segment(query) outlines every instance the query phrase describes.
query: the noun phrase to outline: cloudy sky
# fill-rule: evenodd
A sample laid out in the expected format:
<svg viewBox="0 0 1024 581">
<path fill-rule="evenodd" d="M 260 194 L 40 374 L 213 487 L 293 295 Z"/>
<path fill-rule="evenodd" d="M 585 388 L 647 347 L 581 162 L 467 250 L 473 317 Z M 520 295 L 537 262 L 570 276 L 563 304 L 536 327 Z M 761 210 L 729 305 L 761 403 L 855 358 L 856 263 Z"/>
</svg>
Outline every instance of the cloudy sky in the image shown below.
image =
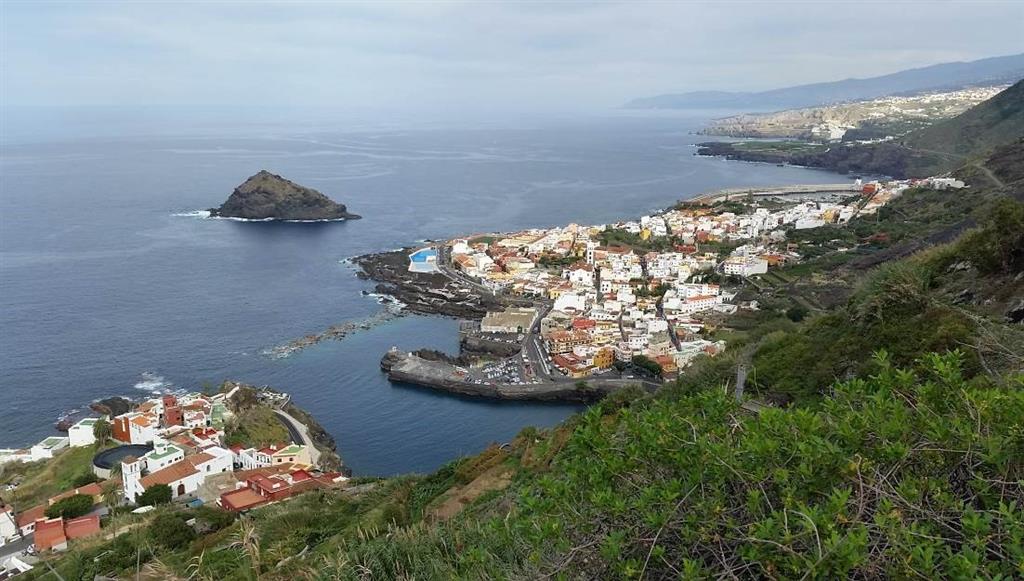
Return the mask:
<svg viewBox="0 0 1024 581">
<path fill-rule="evenodd" d="M 886 73 L 914 66 L 1024 52 L 1024 2 L 859 1 L 855 2 L 536 2 L 381 2 L 371 3 L 327 2 L 278 4 L 263 2 L 55 2 L 2 0 L 2 86 L 2 104 L 107 105 L 222 105 L 227 104 L 409 108 L 494 106 L 511 108 L 556 109 L 614 107 L 633 97 L 701 89 L 747 90 Z"/>
</svg>

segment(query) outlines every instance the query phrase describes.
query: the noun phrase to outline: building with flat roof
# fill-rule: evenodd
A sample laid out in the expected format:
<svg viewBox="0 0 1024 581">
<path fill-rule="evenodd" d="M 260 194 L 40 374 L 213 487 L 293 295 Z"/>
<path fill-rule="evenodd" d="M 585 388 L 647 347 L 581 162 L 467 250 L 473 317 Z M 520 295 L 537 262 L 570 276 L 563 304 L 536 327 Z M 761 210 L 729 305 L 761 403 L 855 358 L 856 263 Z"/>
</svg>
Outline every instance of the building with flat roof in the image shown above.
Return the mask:
<svg viewBox="0 0 1024 581">
<path fill-rule="evenodd" d="M 92 418 L 85 418 L 70 427 L 68 431 L 69 443 L 70 447 L 82 447 L 89 446 L 95 443 L 94 427 L 99 418 L 90 417 Z"/>
<path fill-rule="evenodd" d="M 53 458 L 56 452 L 64 448 L 68 447 L 69 442 L 69 438 L 65 437 L 51 436 L 38 443 L 30 448 L 30 459 L 33 461 Z"/>
<path fill-rule="evenodd" d="M 529 331 L 531 325 L 537 315 L 536 309 L 532 308 L 524 308 L 514 307 L 498 312 L 488 312 L 483 318 L 480 325 L 481 332 L 496 333 L 523 333 Z"/>
</svg>

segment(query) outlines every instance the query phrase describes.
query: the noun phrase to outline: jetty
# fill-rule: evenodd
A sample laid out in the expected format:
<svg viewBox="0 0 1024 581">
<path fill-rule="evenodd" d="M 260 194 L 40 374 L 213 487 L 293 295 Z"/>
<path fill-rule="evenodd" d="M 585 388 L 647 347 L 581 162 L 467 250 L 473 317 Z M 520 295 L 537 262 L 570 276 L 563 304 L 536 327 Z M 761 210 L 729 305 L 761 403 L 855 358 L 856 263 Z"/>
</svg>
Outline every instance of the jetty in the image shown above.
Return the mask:
<svg viewBox="0 0 1024 581">
<path fill-rule="evenodd" d="M 657 390 L 662 384 L 650 380 L 635 378 L 601 378 L 589 377 L 584 380 L 543 381 L 517 384 L 474 379 L 472 373 L 461 367 L 446 362 L 428 360 L 414 354 L 391 350 L 381 360 L 381 367 L 391 382 L 416 385 L 465 396 L 505 400 L 561 401 L 592 402 L 623 388 L 638 386 L 650 392 Z"/>
</svg>

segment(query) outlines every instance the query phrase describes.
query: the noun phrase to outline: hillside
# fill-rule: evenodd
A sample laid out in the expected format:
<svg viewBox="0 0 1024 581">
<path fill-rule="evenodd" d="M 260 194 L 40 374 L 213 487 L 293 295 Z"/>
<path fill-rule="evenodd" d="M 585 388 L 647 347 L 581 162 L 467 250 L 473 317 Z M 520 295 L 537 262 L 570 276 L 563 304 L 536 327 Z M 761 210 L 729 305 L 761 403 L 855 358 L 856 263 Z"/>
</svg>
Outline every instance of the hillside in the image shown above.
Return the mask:
<svg viewBox="0 0 1024 581">
<path fill-rule="evenodd" d="M 763 110 L 814 106 L 847 101 L 871 99 L 888 95 L 954 89 L 975 85 L 1014 82 L 1024 77 L 1024 53 L 965 62 L 947 63 L 906 70 L 871 78 L 844 80 L 796 86 L 758 92 L 703 91 L 677 94 L 669 94 L 636 99 L 626 104 L 625 108 L 644 109 L 676 109 L 699 108 Z"/>
<path fill-rule="evenodd" d="M 904 145 L 920 151 L 930 150 L 963 157 L 975 156 L 987 152 L 996 146 L 1004 144 L 1024 136 L 1024 81 L 1019 81 L 1001 93 L 953 118 L 916 131 L 909 134 L 902 140 Z"/>
<path fill-rule="evenodd" d="M 700 144 L 699 155 L 719 155 L 738 160 L 783 163 L 830 169 L 835 171 L 886 175 L 898 178 L 931 176 L 953 170 L 977 158 L 986 156 L 998 146 L 1010 144 L 1024 135 L 1024 81 L 1019 81 L 1004 91 L 955 117 L 909 133 L 900 140 L 871 143 L 795 148 L 791 142 L 711 142 Z M 747 143 L 757 146 L 755 151 L 747 147 Z"/>
</svg>

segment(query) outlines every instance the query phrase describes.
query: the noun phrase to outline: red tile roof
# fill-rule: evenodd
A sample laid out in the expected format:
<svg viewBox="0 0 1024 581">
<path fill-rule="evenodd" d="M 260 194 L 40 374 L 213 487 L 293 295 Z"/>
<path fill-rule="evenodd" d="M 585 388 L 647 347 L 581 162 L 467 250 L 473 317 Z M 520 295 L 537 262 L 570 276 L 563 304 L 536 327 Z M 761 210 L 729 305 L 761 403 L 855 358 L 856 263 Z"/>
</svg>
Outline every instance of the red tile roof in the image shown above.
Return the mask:
<svg viewBox="0 0 1024 581">
<path fill-rule="evenodd" d="M 225 509 L 236 511 L 246 510 L 266 503 L 267 499 L 252 490 L 248 488 L 244 488 L 222 494 L 220 498 L 221 504 Z"/>
<path fill-rule="evenodd" d="M 41 519 L 37 521 L 34 533 L 34 544 L 37 550 L 42 551 L 48 550 L 53 547 L 66 543 L 67 539 L 65 535 L 64 528 L 63 519 L 59 518 L 53 519 Z"/>
<path fill-rule="evenodd" d="M 37 521 L 37 520 L 45 518 L 45 511 L 48 505 L 42 504 L 31 508 L 19 514 L 16 519 L 19 529 L 29 525 Z"/>
<path fill-rule="evenodd" d="M 79 538 L 99 533 L 100 529 L 100 524 L 99 515 L 92 515 L 66 521 L 64 526 L 65 536 L 70 540 Z"/>
</svg>

